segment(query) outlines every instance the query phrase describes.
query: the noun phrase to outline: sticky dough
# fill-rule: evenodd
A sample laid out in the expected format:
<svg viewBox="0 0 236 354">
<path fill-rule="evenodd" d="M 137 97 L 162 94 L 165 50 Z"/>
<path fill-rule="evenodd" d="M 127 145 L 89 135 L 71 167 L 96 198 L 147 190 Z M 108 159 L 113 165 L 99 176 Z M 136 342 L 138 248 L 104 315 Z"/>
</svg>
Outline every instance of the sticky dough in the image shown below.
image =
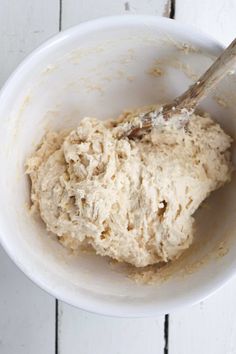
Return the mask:
<svg viewBox="0 0 236 354">
<path fill-rule="evenodd" d="M 192 243 L 194 232 L 194 213 L 201 203 L 211 192 L 230 180 L 231 168 L 229 148 L 232 139 L 208 116 L 193 115 L 186 130 L 168 126 L 161 129 L 155 129 L 140 140 L 117 139 L 118 128 L 114 128 L 112 123 L 100 121 L 94 118 L 84 118 L 76 129 L 67 134 L 60 133 L 47 133 L 37 150 L 27 162 L 27 170 L 32 182 L 31 197 L 34 211 L 38 212 L 45 223 L 48 230 L 56 234 L 61 242 L 67 247 L 74 249 L 89 245 L 101 256 L 109 256 L 119 261 L 124 261 L 139 267 L 175 259 Z M 124 114 L 119 120 L 121 125 L 123 120 L 132 119 L 136 112 Z"/>
</svg>

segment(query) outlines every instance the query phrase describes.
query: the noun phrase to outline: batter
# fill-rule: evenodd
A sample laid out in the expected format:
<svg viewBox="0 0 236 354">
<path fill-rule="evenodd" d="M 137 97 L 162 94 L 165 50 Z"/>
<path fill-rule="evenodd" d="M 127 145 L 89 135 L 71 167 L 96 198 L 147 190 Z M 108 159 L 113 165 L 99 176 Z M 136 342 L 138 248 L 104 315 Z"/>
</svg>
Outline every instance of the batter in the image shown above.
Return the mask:
<svg viewBox="0 0 236 354">
<path fill-rule="evenodd" d="M 137 267 L 142 267 L 160 262 L 167 262 L 176 258 L 192 243 L 194 232 L 194 213 L 202 202 L 210 193 L 230 180 L 232 170 L 229 150 L 232 139 L 208 116 L 193 115 L 186 129 L 167 125 L 161 129 L 156 129 L 139 139 L 118 138 L 119 126 L 115 128 L 113 123 L 100 121 L 94 118 L 84 118 L 76 129 L 67 134 L 59 133 L 48 133 L 34 154 L 27 161 L 27 170 L 32 182 L 31 197 L 33 210 L 39 213 L 46 225 L 47 229 L 57 235 L 59 240 L 68 248 L 75 249 L 89 245 L 101 256 L 108 256 L 122 262 L 127 262 Z M 131 119 L 136 113 L 125 113 L 119 121 L 119 125 L 124 120 Z"/>
</svg>

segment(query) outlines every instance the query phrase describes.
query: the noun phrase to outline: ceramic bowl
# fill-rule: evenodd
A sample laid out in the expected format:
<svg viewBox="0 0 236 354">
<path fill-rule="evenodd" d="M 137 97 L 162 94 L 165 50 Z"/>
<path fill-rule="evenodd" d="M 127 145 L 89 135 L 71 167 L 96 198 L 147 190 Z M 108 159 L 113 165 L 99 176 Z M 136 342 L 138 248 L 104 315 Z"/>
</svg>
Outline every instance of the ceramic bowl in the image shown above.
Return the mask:
<svg viewBox="0 0 236 354">
<path fill-rule="evenodd" d="M 233 276 L 236 270 L 236 177 L 230 183 L 212 195 L 196 214 L 196 235 L 194 244 L 177 263 L 162 269 L 153 284 L 137 283 L 129 278 L 126 268 L 110 264 L 109 260 L 92 254 L 73 255 L 60 245 L 55 238 L 47 234 L 45 226 L 38 218 L 32 216 L 29 211 L 29 181 L 25 173 L 24 165 L 27 157 L 32 153 L 47 129 L 73 128 L 83 116 L 93 116 L 103 119 L 116 117 L 125 109 L 169 101 L 188 87 L 212 62 L 224 48 L 214 40 L 192 28 L 168 19 L 149 16 L 120 16 L 99 19 L 79 25 L 55 36 L 29 55 L 10 77 L 0 93 L 0 170 L 0 240 L 7 253 L 22 271 L 38 285 L 54 296 L 79 308 L 102 314 L 133 317 L 152 316 L 170 312 L 182 306 L 195 303 L 207 297 Z M 236 137 L 236 82 L 235 75 L 228 75 L 209 98 L 205 99 L 201 107 L 210 113 L 232 137 Z"/>
</svg>

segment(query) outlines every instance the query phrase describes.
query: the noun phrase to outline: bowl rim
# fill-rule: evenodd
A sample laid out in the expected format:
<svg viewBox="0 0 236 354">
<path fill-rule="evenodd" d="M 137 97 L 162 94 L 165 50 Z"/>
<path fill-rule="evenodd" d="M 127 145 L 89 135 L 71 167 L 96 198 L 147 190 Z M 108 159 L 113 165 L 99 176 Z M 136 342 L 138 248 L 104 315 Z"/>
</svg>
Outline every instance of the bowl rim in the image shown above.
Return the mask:
<svg viewBox="0 0 236 354">
<path fill-rule="evenodd" d="M 103 315 L 119 317 L 151 317 L 164 314 L 186 306 L 192 305 L 206 299 L 227 283 L 236 274 L 236 269 L 232 268 L 226 270 L 223 278 L 214 281 L 211 286 L 200 290 L 196 287 L 196 291 L 189 296 L 187 295 L 177 300 L 170 300 L 162 306 L 158 307 L 156 303 L 149 306 L 145 302 L 140 309 L 138 305 L 124 307 L 119 303 L 105 303 L 98 299 L 94 300 L 88 300 L 84 295 L 77 297 L 77 301 L 71 300 L 68 292 L 64 295 L 61 288 L 53 289 L 48 282 L 40 281 L 37 274 L 33 274 L 28 268 L 17 259 L 17 251 L 3 237 L 0 231 L 0 243 L 5 251 L 16 265 L 27 277 L 45 291 L 56 298 L 68 304 L 86 311 Z M 23 76 L 47 53 L 74 35 L 93 32 L 100 29 L 104 29 L 114 27 L 120 27 L 124 25 L 137 25 L 151 23 L 151 24 L 158 23 L 164 26 L 172 27 L 174 30 L 181 31 L 185 30 L 202 39 L 209 47 L 214 48 L 220 53 L 225 47 L 210 36 L 190 25 L 186 25 L 165 17 L 149 15 L 119 15 L 117 16 L 108 16 L 84 22 L 72 27 L 53 36 L 31 52 L 17 67 L 9 77 L 3 86 L 0 92 L 0 112 L 7 105 L 7 101 L 12 95 L 13 89 L 19 78 Z M 5 222 L 0 212 L 0 230 Z"/>
</svg>

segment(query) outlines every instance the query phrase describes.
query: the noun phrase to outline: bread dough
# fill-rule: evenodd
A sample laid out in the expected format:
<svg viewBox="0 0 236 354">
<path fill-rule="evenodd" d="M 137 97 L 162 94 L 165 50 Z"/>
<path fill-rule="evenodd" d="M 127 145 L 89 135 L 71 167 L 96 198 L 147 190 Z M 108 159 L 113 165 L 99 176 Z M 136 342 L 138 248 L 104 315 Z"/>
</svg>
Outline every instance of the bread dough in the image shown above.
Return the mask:
<svg viewBox="0 0 236 354">
<path fill-rule="evenodd" d="M 179 128 L 167 125 L 161 129 L 156 129 L 139 140 L 130 140 L 126 138 L 117 138 L 119 127 L 114 127 L 114 122 L 100 121 L 94 118 L 84 118 L 76 129 L 67 134 L 59 133 L 48 133 L 34 154 L 27 162 L 27 170 L 32 182 L 31 197 L 34 211 L 39 212 L 49 231 L 55 233 L 63 244 L 73 250 L 90 244 L 100 256 L 109 256 L 116 260 L 129 263 L 137 267 L 141 267 L 156 263 L 175 259 L 192 243 L 194 231 L 194 213 L 201 203 L 211 192 L 230 180 L 231 171 L 230 152 L 231 138 L 208 116 L 193 115 L 187 128 Z M 124 114 L 119 120 L 119 125 L 123 121 L 134 117 L 136 112 Z"/>
</svg>

